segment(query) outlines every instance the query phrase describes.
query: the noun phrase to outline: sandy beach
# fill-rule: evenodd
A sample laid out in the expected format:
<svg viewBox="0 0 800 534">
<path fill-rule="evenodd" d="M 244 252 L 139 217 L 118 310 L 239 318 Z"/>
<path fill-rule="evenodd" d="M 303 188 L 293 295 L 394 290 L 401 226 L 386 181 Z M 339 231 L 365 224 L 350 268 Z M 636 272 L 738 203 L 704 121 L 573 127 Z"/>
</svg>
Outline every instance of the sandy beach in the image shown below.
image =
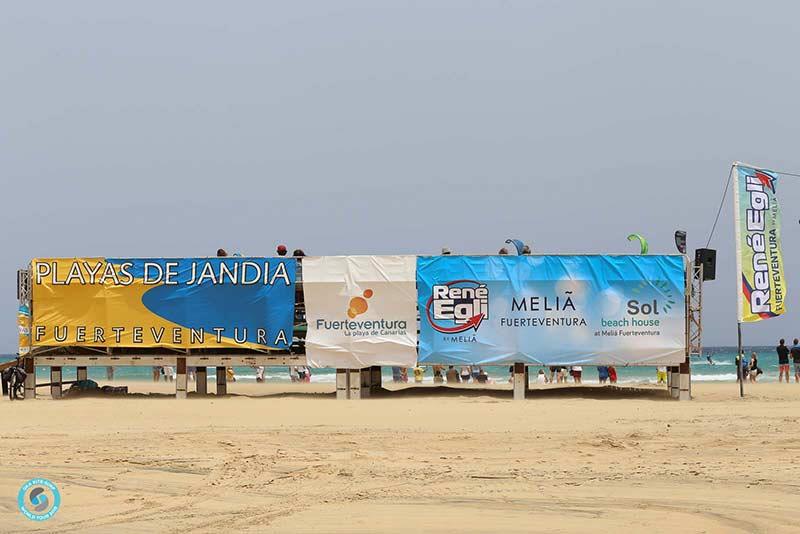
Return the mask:
<svg viewBox="0 0 800 534">
<path fill-rule="evenodd" d="M 91 398 L 54 401 L 45 396 L 32 401 L 0 403 L 6 426 L 2 439 L 0 530 L 4 532 L 333 532 L 583 532 L 587 531 L 754 532 L 796 532 L 800 490 L 800 385 L 762 384 L 750 387 L 746 400 L 737 399 L 735 384 L 696 384 L 692 403 L 668 401 L 662 390 L 618 391 L 590 387 L 537 390 L 527 402 L 512 402 L 510 391 L 420 389 L 390 392 L 366 401 L 335 401 L 330 386 L 295 387 L 297 392 L 264 397 L 246 396 L 291 387 L 239 383 L 230 385 L 236 396 L 178 399 L 167 397 Z M 33 476 L 47 477 L 59 486 L 63 501 L 58 515 L 39 525 L 24 518 L 15 507 L 19 485 Z M 142 383 L 135 388 L 168 391 L 170 385 Z"/>
</svg>

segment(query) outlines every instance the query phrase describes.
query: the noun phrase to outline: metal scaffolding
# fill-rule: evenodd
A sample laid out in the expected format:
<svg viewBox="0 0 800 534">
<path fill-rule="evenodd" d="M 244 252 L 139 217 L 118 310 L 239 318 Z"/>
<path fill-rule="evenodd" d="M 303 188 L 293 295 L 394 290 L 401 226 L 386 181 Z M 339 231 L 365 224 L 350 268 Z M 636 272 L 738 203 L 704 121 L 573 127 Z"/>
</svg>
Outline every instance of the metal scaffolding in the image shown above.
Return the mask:
<svg viewBox="0 0 800 534">
<path fill-rule="evenodd" d="M 703 267 L 702 263 L 693 263 L 690 268 L 691 278 L 689 286 L 688 305 L 688 356 L 702 356 L 702 299 L 703 277 Z"/>
</svg>

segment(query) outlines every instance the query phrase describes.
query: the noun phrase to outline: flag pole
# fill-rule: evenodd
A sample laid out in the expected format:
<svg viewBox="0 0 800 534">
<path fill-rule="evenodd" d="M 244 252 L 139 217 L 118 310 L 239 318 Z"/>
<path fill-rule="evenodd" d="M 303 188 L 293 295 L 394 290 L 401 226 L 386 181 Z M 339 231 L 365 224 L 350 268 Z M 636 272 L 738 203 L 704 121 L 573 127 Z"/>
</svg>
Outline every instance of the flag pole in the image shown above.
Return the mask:
<svg viewBox="0 0 800 534">
<path fill-rule="evenodd" d="M 744 375 L 742 365 L 743 352 L 742 341 L 742 337 L 741 322 L 737 320 L 738 339 L 737 354 L 735 360 L 737 367 L 737 375 L 739 383 L 740 397 L 743 398 L 744 396 L 744 390 L 743 386 L 744 382 Z"/>
</svg>

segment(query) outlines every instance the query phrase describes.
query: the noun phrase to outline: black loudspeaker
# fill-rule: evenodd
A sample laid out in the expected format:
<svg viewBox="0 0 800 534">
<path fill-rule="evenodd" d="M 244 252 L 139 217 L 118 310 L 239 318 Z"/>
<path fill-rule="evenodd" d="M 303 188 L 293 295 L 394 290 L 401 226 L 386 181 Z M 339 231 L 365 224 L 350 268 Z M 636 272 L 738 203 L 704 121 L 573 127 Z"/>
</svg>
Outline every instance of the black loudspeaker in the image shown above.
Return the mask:
<svg viewBox="0 0 800 534">
<path fill-rule="evenodd" d="M 695 264 L 703 264 L 703 280 L 715 280 L 716 258 L 716 250 L 712 249 L 700 248 L 702 249 L 696 249 L 695 254 Z"/>
</svg>

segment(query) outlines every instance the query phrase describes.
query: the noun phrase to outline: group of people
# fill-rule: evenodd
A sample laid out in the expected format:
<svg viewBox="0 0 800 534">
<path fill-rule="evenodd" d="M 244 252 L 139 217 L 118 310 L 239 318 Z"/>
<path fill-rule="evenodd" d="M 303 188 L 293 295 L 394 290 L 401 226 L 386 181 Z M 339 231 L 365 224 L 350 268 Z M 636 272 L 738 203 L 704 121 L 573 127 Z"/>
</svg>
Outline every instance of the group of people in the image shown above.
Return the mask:
<svg viewBox="0 0 800 534">
<path fill-rule="evenodd" d="M 284 244 L 279 244 L 276 248 L 276 254 L 280 257 L 286 257 L 288 254 L 288 249 Z M 303 257 L 306 255 L 302 249 L 295 249 L 291 256 L 296 258 Z M 222 248 L 218 248 L 216 255 L 218 257 L 228 257 L 229 255 L 227 251 Z M 240 253 L 234 253 L 233 256 L 240 256 Z"/>
<path fill-rule="evenodd" d="M 446 367 L 442 365 L 432 365 L 434 383 L 440 384 L 446 382 L 449 384 L 466 383 L 470 382 L 484 384 L 491 383 L 491 380 L 485 370 L 480 366 L 461 366 L 457 369 L 453 364 Z M 420 383 L 424 380 L 425 367 L 415 367 L 414 372 L 415 382 Z"/>
<path fill-rule="evenodd" d="M 567 383 L 571 376 L 575 384 L 582 384 L 583 372 L 582 366 L 549 366 L 549 378 L 544 369 L 540 369 L 536 378 L 537 383 L 542 384 L 558 384 Z M 617 381 L 617 374 L 616 369 L 612 366 L 597 366 L 598 375 L 598 379 L 601 384 L 610 383 L 615 384 Z M 513 374 L 513 366 L 509 371 Z"/>
<path fill-rule="evenodd" d="M 467 383 L 484 384 L 493 382 L 486 371 L 482 366 L 463 366 L 457 367 L 453 365 L 446 366 L 440 365 L 432 365 L 434 383 L 461 384 Z M 575 384 L 582 384 L 582 366 L 550 366 L 549 378 L 544 369 L 540 369 L 536 377 L 536 382 L 540 384 L 558 384 L 567 383 L 570 376 Z M 617 381 L 617 372 L 613 366 L 597 366 L 600 384 L 610 383 L 614 385 Z M 408 382 L 407 368 L 397 367 L 392 367 L 393 381 L 398 384 Z M 426 367 L 414 367 L 414 382 L 419 383 L 423 382 Z M 509 382 L 513 382 L 513 364 L 509 369 Z"/>
<path fill-rule="evenodd" d="M 159 382 L 162 378 L 166 382 L 170 382 L 174 381 L 175 375 L 175 371 L 173 366 L 152 366 L 152 372 L 153 382 Z"/>
<path fill-rule="evenodd" d="M 779 344 L 776 348 L 778 359 L 779 382 L 791 382 L 790 375 L 793 366 L 794 381 L 800 384 L 800 340 L 795 338 L 791 347 L 787 346 L 784 339 L 779 339 Z M 763 372 L 758 363 L 758 356 L 756 352 L 752 352 L 748 360 L 744 354 L 740 354 L 739 361 L 741 368 L 741 372 L 737 377 L 737 382 L 740 378 L 752 382 L 757 382 L 758 378 Z"/>
<path fill-rule="evenodd" d="M 152 369 L 153 382 L 158 382 L 162 380 L 172 383 L 175 379 L 175 371 L 173 366 L 154 366 Z M 307 383 L 311 381 L 311 370 L 306 366 L 292 366 L 290 369 L 290 378 L 292 382 Z M 261 383 L 265 382 L 265 366 L 255 366 L 255 376 L 256 382 Z M 233 367 L 226 367 L 226 378 L 228 382 L 236 382 L 236 375 Z M 196 368 L 192 367 L 187 367 L 187 380 L 194 381 L 197 379 L 196 374 Z"/>
<path fill-rule="evenodd" d="M 764 373 L 758 364 L 758 356 L 756 352 L 752 352 L 749 361 L 743 354 L 740 359 L 741 371 L 741 375 L 737 377 L 737 383 L 740 378 L 752 382 L 757 382 L 758 376 Z M 788 374 L 787 376 L 787 383 L 788 381 Z"/>
<path fill-rule="evenodd" d="M 166 382 L 173 382 L 175 379 L 175 370 L 173 366 L 166 365 L 168 366 L 152 366 L 152 372 L 153 382 L 159 382 L 162 378 Z M 187 367 L 187 379 L 191 381 L 196 381 L 196 367 Z M 233 368 L 227 368 L 231 371 L 228 377 L 229 381 L 235 381 L 235 377 L 230 376 L 233 372 Z M 113 378 L 113 371 L 109 378 L 109 379 Z"/>
<path fill-rule="evenodd" d="M 790 359 L 794 367 L 794 376 L 795 382 L 800 382 L 800 341 L 795 337 L 792 347 L 786 347 L 784 338 L 779 340 L 779 345 L 775 348 L 778 355 L 779 379 L 779 383 L 785 379 L 786 383 L 790 383 Z M 756 355 L 753 352 L 753 357 Z"/>
<path fill-rule="evenodd" d="M 290 378 L 293 383 L 310 383 L 311 379 L 311 371 L 309 367 L 305 366 L 291 366 L 290 369 Z M 263 378 L 263 371 L 262 376 Z"/>
<path fill-rule="evenodd" d="M 521 255 L 531 255 L 532 251 L 529 245 L 523 244 L 520 250 L 519 248 L 517 252 Z M 448 247 L 442 247 L 441 251 L 441 255 L 446 255 L 444 256 L 452 255 L 452 250 Z M 498 250 L 498 255 L 509 255 L 510 253 L 508 247 L 503 247 Z"/>
</svg>

